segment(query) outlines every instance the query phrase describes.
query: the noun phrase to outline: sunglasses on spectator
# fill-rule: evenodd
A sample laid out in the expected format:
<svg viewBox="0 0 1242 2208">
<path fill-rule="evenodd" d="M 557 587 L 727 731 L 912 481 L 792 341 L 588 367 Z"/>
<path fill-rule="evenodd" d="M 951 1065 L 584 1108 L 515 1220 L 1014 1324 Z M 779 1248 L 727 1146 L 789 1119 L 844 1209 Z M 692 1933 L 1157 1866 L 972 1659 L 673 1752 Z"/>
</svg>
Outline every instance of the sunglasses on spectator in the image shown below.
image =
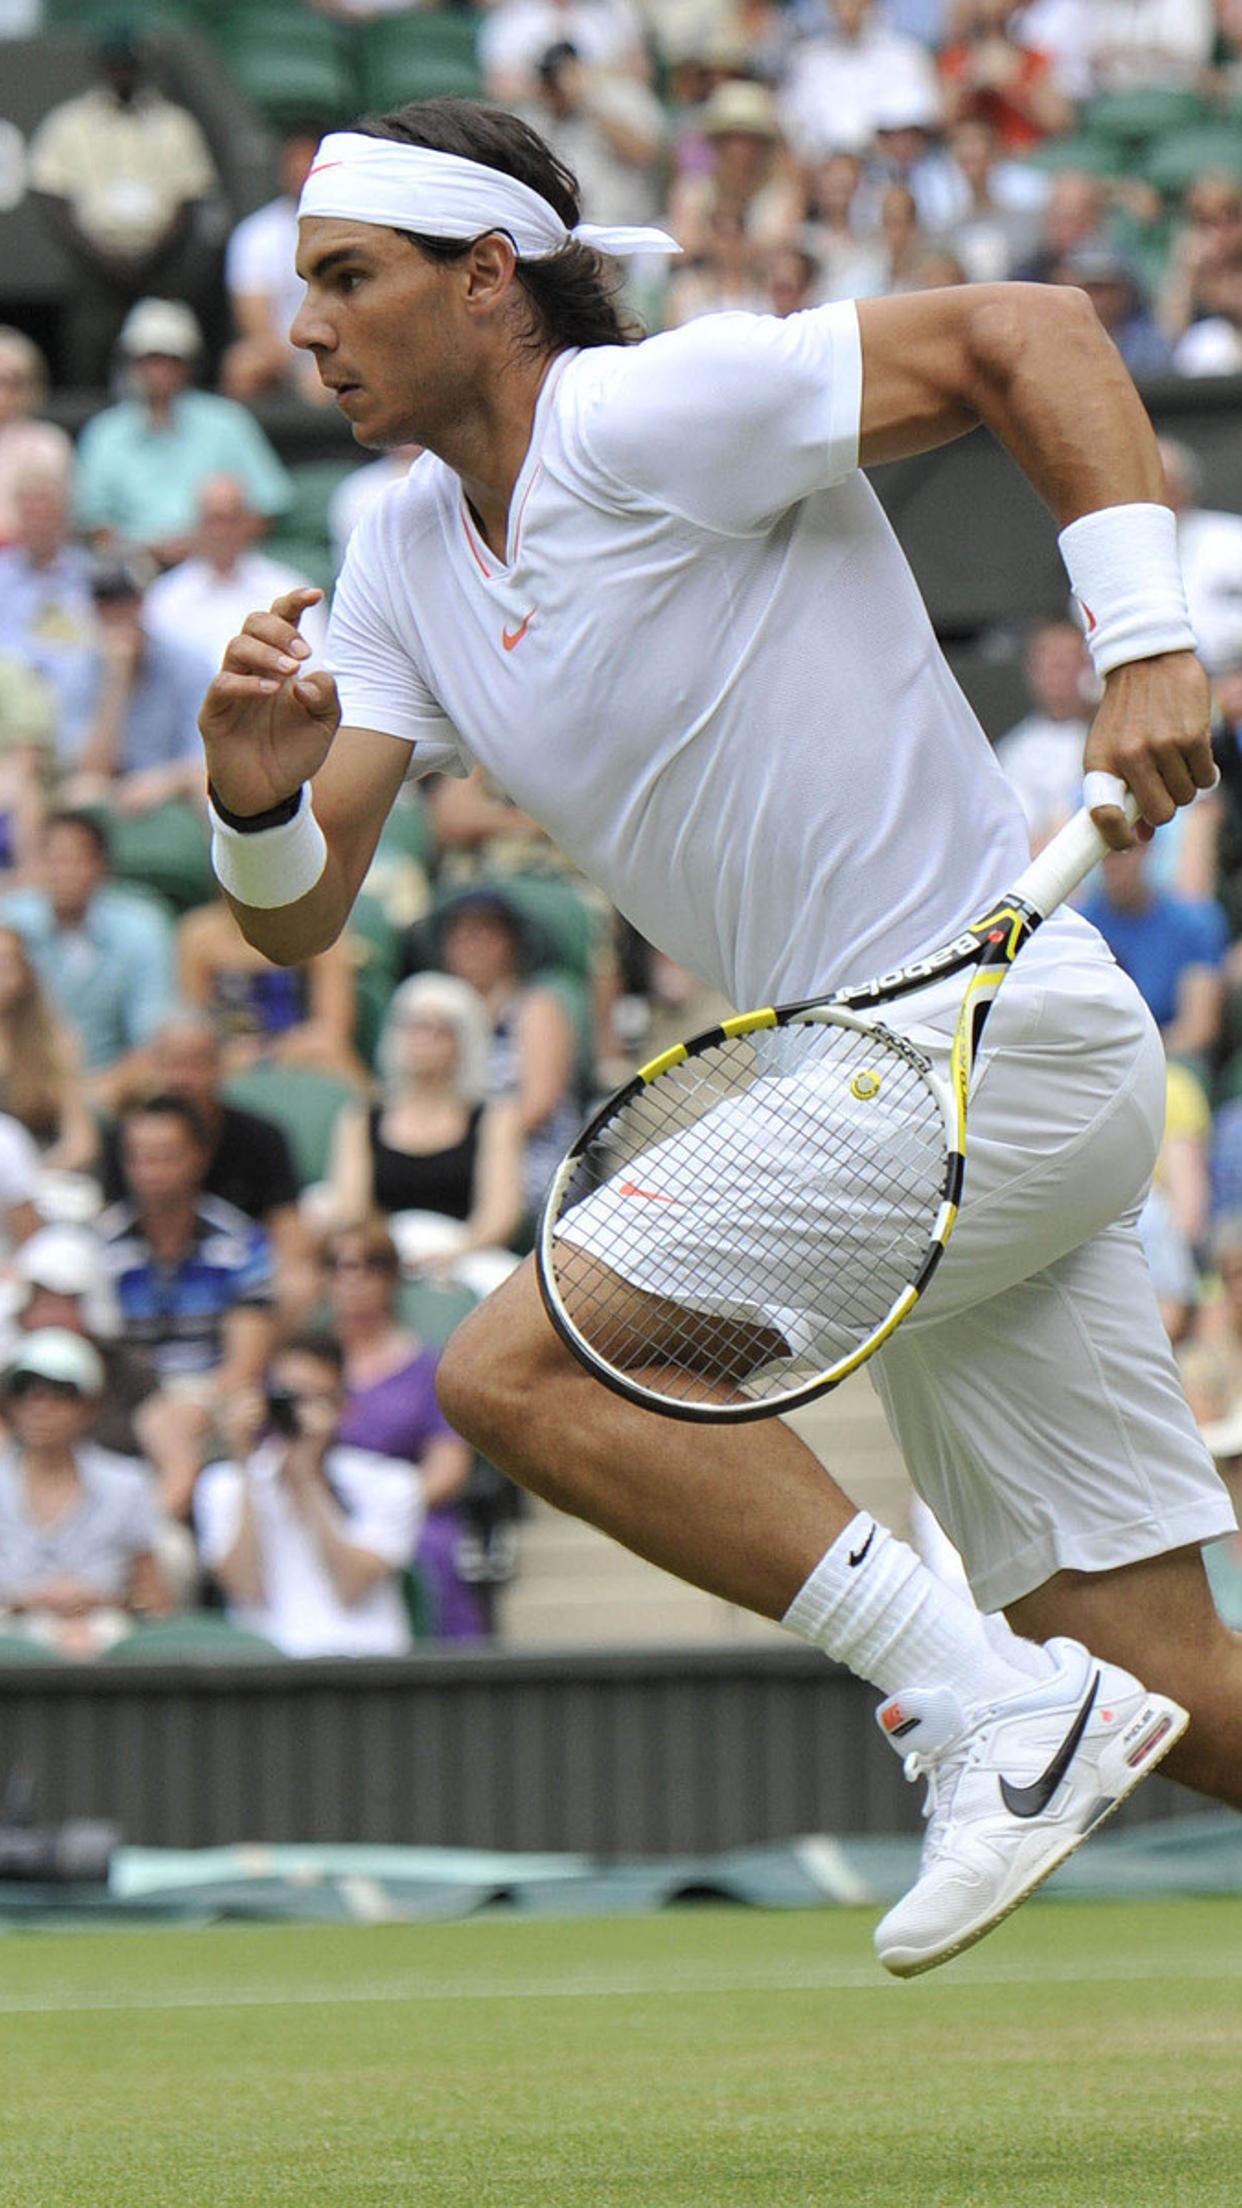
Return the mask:
<svg viewBox="0 0 1242 2208">
<path fill-rule="evenodd" d="M 83 1400 L 82 1392 L 73 1382 L 51 1378 L 33 1372 L 19 1371 L 9 1377 L 5 1383 L 5 1392 L 9 1397 L 21 1400 L 39 1391 L 60 1400 Z"/>
</svg>

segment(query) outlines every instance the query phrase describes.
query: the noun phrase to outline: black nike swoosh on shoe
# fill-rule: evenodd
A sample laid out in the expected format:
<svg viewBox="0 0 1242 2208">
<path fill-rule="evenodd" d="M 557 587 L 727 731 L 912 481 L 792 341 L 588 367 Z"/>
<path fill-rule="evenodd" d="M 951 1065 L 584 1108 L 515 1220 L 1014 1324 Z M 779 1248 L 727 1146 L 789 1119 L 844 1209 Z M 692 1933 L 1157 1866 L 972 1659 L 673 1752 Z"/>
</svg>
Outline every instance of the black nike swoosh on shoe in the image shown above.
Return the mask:
<svg viewBox="0 0 1242 2208">
<path fill-rule="evenodd" d="M 856 1552 L 848 1552 L 848 1565 L 856 1568 L 865 1558 L 874 1540 L 877 1528 L 874 1522 L 871 1527 L 866 1540 L 860 1549 Z"/>
<path fill-rule="evenodd" d="M 1100 1675 L 1097 1671 L 1093 1676 L 1089 1691 L 1070 1729 L 1043 1773 L 1028 1785 L 1015 1785 L 1002 1776 L 999 1781 L 1000 1793 L 1007 1809 L 1018 1818 L 1029 1819 L 1038 1816 L 1045 1810 L 1067 1772 L 1079 1745 L 1098 1695 Z"/>
</svg>

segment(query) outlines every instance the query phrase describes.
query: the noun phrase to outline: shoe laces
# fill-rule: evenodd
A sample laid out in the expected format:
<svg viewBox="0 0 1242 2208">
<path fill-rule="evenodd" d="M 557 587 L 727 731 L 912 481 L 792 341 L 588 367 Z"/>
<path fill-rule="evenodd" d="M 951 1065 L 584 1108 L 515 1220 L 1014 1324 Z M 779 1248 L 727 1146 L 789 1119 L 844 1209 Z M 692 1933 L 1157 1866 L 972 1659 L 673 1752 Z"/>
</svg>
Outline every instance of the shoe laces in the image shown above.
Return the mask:
<svg viewBox="0 0 1242 2208">
<path fill-rule="evenodd" d="M 914 1749 L 903 1760 L 903 1769 L 908 1782 L 926 1781 L 926 1791 L 921 1814 L 926 1823 L 923 1852 L 923 1869 L 927 1868 L 943 1850 L 950 1830 L 952 1806 L 961 1780 L 974 1760 L 976 1741 L 965 1740 L 924 1754 Z"/>
</svg>

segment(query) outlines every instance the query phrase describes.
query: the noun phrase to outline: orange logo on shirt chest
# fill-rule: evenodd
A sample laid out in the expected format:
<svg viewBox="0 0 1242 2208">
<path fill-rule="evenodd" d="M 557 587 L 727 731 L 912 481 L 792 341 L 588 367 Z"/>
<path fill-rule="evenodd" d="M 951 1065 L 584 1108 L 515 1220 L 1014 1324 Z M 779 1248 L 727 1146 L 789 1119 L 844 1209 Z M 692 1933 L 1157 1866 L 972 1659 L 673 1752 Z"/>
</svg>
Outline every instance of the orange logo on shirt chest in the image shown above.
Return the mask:
<svg viewBox="0 0 1242 2208">
<path fill-rule="evenodd" d="M 525 636 L 529 628 L 535 608 L 525 616 L 517 630 L 511 630 L 507 627 L 502 629 L 502 645 L 507 654 L 515 649 Z"/>
</svg>

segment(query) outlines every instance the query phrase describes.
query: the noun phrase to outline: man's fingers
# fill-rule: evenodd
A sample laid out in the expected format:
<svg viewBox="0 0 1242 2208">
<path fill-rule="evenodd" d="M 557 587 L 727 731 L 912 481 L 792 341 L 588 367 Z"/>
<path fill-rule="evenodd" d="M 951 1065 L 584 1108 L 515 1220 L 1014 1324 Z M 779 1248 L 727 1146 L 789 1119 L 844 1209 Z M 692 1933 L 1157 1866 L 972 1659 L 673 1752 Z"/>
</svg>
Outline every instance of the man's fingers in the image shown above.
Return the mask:
<svg viewBox="0 0 1242 2208">
<path fill-rule="evenodd" d="M 299 677 L 293 686 L 294 696 L 318 717 L 339 716 L 340 707 L 335 679 L 328 673 L 322 671 Z"/>
<path fill-rule="evenodd" d="M 311 657 L 311 647 L 298 631 L 295 624 L 280 618 L 273 612 L 255 612 L 246 616 L 240 635 L 260 640 L 300 659 Z"/>
<path fill-rule="evenodd" d="M 307 585 L 298 587 L 279 596 L 271 602 L 270 613 L 295 626 L 302 614 L 312 605 L 320 601 L 325 594 L 319 587 Z"/>
<path fill-rule="evenodd" d="M 302 657 L 258 637 L 244 633 L 231 641 L 225 655 L 224 668 L 232 672 L 258 674 L 284 679 L 300 674 L 304 664 Z"/>
<path fill-rule="evenodd" d="M 205 695 L 203 711 L 209 714 L 214 705 L 227 705 L 274 695 L 282 686 L 279 678 L 259 676 L 224 670 L 214 678 Z"/>
<path fill-rule="evenodd" d="M 1130 848 L 1136 840 L 1135 830 L 1129 825 L 1124 814 L 1118 806 L 1097 806 L 1091 809 L 1091 819 L 1110 849 L 1121 850 Z"/>
</svg>

